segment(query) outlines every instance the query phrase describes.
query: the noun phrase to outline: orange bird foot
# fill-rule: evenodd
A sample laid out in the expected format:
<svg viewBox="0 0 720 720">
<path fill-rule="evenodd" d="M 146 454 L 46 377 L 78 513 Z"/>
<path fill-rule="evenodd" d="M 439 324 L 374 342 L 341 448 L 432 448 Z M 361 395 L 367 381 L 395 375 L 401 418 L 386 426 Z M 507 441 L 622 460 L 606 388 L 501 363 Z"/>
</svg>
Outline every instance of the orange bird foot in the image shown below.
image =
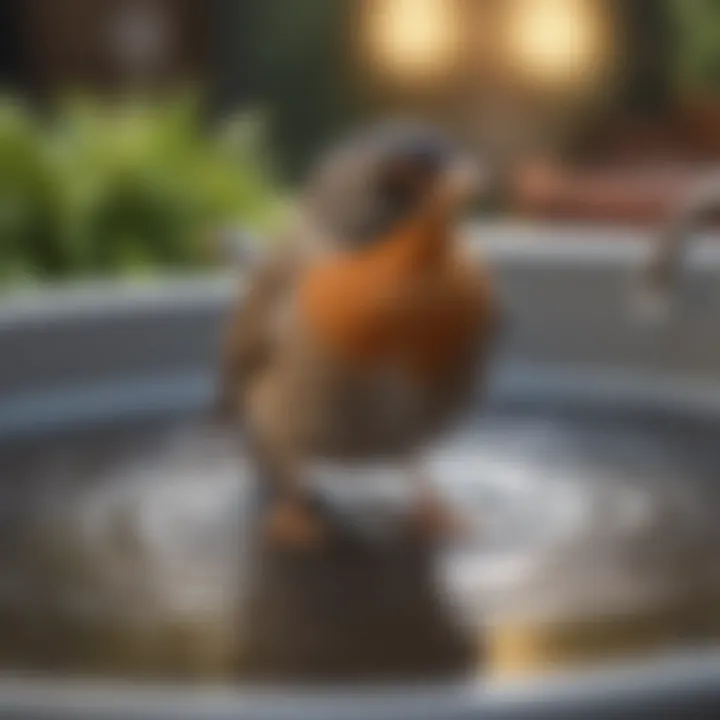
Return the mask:
<svg viewBox="0 0 720 720">
<path fill-rule="evenodd" d="M 313 514 L 311 510 L 298 501 L 284 501 L 272 510 L 265 526 L 266 536 L 273 545 L 287 549 L 308 551 L 317 549 L 324 545 L 327 539 L 327 532 L 320 520 Z"/>
<path fill-rule="evenodd" d="M 451 506 L 438 497 L 424 493 L 416 503 L 409 518 L 412 529 L 427 538 L 441 539 L 458 536 L 469 530 L 468 525 Z"/>
</svg>

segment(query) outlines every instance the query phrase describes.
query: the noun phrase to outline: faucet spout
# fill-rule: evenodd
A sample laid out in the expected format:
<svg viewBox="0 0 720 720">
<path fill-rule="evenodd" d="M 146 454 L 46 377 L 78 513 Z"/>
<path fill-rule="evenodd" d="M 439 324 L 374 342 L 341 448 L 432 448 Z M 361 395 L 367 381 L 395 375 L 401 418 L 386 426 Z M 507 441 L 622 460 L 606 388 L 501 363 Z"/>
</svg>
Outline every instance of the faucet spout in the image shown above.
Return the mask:
<svg viewBox="0 0 720 720">
<path fill-rule="evenodd" d="M 641 271 L 639 286 L 640 313 L 646 318 L 654 320 L 662 320 L 667 316 L 677 297 L 678 285 L 688 247 L 693 237 L 712 216 L 720 210 L 720 174 L 714 174 L 689 188 L 669 213 Z"/>
</svg>

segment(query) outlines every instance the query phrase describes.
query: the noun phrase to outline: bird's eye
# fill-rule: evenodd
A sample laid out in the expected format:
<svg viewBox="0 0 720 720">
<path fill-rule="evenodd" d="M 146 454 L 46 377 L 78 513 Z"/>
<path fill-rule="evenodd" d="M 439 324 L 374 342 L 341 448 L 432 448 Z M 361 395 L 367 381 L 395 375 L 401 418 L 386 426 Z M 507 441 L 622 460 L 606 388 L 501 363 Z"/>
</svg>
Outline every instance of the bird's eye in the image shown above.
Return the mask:
<svg viewBox="0 0 720 720">
<path fill-rule="evenodd" d="M 380 185 L 381 191 L 388 197 L 399 200 L 412 198 L 422 191 L 429 179 L 430 174 L 426 168 L 410 159 L 402 158 L 393 161 L 385 168 L 381 178 Z"/>
</svg>

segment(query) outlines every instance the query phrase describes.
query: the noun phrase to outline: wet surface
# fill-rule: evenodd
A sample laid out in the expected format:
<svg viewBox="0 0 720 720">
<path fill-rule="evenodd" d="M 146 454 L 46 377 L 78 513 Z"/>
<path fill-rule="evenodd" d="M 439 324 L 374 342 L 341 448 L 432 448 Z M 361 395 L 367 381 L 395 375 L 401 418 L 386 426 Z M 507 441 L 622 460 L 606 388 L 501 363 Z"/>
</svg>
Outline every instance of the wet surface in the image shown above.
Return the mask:
<svg viewBox="0 0 720 720">
<path fill-rule="evenodd" d="M 243 570 L 241 532 L 249 486 L 238 440 L 193 418 L 174 418 L 142 425 L 88 430 L 0 447 L 0 627 L 4 628 L 0 661 L 5 668 L 155 676 L 166 674 L 208 678 L 227 677 L 237 652 L 236 611 Z M 444 552 L 441 570 L 449 592 L 468 621 L 488 624 L 519 618 L 542 621 L 644 610 L 689 593 L 718 597 L 720 586 L 720 425 L 714 422 L 657 420 L 534 409 L 498 411 L 473 423 L 429 459 L 436 478 L 448 498 L 472 521 L 473 532 Z M 401 471 L 376 474 L 380 488 L 394 485 Z"/>
</svg>

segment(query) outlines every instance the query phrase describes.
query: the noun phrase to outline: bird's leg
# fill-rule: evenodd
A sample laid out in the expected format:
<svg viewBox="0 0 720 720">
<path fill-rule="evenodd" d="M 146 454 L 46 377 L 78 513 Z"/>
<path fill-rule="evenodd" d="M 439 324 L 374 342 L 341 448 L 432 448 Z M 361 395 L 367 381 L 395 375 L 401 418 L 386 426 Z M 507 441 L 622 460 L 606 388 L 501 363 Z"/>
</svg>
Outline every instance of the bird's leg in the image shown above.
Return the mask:
<svg viewBox="0 0 720 720">
<path fill-rule="evenodd" d="M 304 550 L 313 550 L 332 545 L 337 548 L 362 549 L 368 544 L 360 529 L 354 526 L 330 501 L 315 490 L 304 485 L 302 478 L 303 461 L 300 454 L 276 451 L 272 454 L 271 462 L 265 464 L 268 476 L 264 480 L 272 495 L 265 525 L 266 537 L 273 543 L 279 546 Z"/>
<path fill-rule="evenodd" d="M 410 465 L 410 474 L 414 482 L 415 498 L 410 518 L 412 527 L 426 537 L 446 537 L 454 535 L 463 529 L 464 524 L 459 516 L 441 496 L 425 469 L 413 461 Z"/>
<path fill-rule="evenodd" d="M 316 549 L 323 545 L 327 537 L 327 532 L 313 506 L 312 499 L 302 485 L 301 474 L 302 463 L 299 457 L 289 452 L 281 452 L 276 450 L 266 468 L 270 477 L 263 478 L 262 482 L 269 482 L 274 493 L 269 508 L 265 526 L 266 535 L 271 542 L 280 546 L 299 549 Z"/>
</svg>

